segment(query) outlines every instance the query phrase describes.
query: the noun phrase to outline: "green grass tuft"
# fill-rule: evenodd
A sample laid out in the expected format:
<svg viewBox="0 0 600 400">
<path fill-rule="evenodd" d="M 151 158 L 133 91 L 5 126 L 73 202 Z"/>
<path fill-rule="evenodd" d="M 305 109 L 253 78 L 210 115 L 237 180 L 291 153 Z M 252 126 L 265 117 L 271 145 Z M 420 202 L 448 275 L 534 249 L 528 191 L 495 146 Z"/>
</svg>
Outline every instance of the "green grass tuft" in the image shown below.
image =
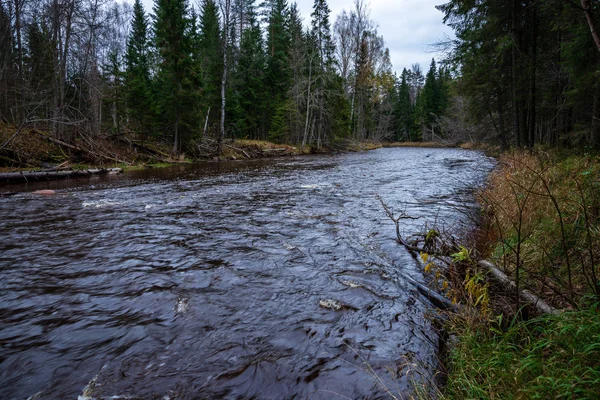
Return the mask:
<svg viewBox="0 0 600 400">
<path fill-rule="evenodd" d="M 446 392 L 447 398 L 462 399 L 466 398 L 495 399 L 537 399 L 560 398 L 597 399 L 600 393 L 600 315 L 595 308 L 582 311 L 570 312 L 557 316 L 544 316 L 525 322 L 516 323 L 505 332 L 490 329 L 484 326 L 465 326 L 459 329 L 459 341 L 450 356 L 452 368 L 450 372 Z"/>
</svg>

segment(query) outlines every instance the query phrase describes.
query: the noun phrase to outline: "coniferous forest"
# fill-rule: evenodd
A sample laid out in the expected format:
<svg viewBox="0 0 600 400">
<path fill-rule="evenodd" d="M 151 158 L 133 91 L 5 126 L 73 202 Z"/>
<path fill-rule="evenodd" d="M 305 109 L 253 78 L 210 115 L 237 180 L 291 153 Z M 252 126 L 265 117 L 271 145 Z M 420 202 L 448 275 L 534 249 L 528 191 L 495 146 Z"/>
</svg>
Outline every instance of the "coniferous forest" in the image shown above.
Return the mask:
<svg viewBox="0 0 600 400">
<path fill-rule="evenodd" d="M 145 10 L 139 0 L 132 5 L 109 0 L 13 0 L 0 2 L 0 119 L 17 130 L 32 128 L 48 132 L 63 143 L 100 138 L 119 138 L 168 144 L 174 154 L 193 153 L 200 143 L 212 142 L 220 154 L 223 139 L 252 139 L 322 148 L 350 141 L 446 141 L 452 143 L 475 141 L 510 147 L 533 147 L 536 143 L 574 147 L 600 145 L 600 40 L 597 33 L 599 2 L 562 0 L 486 1 L 452 0 L 437 7 L 444 22 L 453 28 L 457 37 L 436 44 L 447 55 L 444 60 L 432 61 L 426 73 L 418 63 L 397 74 L 393 71 L 389 53 L 364 0 L 356 0 L 333 21 L 326 0 L 315 0 L 311 16 L 300 16 L 297 5 L 284 0 L 203 0 L 193 5 L 187 0 L 156 0 L 152 10 Z"/>
<path fill-rule="evenodd" d="M 425 131 L 433 137 L 442 134 L 439 119 L 450 105 L 451 70 L 437 67 L 434 60 L 426 77 L 418 64 L 398 77 L 393 72 L 389 53 L 365 2 L 357 0 L 332 23 L 327 0 L 315 0 L 312 14 L 305 21 L 296 4 L 281 0 L 271 0 L 258 4 L 253 0 L 203 0 L 196 6 L 185 0 L 156 0 L 152 10 L 145 10 L 140 0 L 132 4 L 93 0 L 56 0 L 38 1 L 17 0 L 2 2 L 0 42 L 0 115 L 4 123 L 43 130 L 62 142 L 125 137 L 168 143 L 174 154 L 195 148 L 197 142 L 217 141 L 220 153 L 222 139 L 243 138 L 315 147 L 334 146 L 345 141 L 421 140 Z"/>
</svg>

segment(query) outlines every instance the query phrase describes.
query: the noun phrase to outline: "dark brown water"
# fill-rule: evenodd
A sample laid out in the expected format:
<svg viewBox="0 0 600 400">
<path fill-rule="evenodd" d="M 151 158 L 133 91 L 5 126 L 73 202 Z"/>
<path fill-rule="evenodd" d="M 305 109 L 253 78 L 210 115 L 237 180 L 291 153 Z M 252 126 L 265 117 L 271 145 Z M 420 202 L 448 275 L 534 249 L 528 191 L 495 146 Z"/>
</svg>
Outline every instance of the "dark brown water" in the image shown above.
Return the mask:
<svg viewBox="0 0 600 400">
<path fill-rule="evenodd" d="M 384 149 L 366 153 L 216 164 L 129 173 L 118 177 L 24 185 L 0 188 L 24 193 L 0 200 L 0 399 L 17 399 L 164 399 L 229 398 L 283 399 L 388 398 L 390 393 L 401 398 L 436 368 L 437 338 L 426 315 L 432 306 L 402 279 L 403 274 L 424 282 L 421 269 L 404 249 L 395 244 L 394 224 L 388 220 L 374 194 L 378 193 L 391 205 L 423 218 L 405 225 L 406 234 L 415 233 L 434 219 L 458 230 L 465 216 L 454 207 L 469 200 L 468 190 L 483 180 L 490 162 L 478 152 L 434 149 Z M 25 192 L 45 188 L 57 189 L 59 195 L 43 198 Z M 320 306 L 331 299 L 345 305 L 340 311 Z M 424 372 L 424 378 L 406 373 L 408 365 Z"/>
</svg>

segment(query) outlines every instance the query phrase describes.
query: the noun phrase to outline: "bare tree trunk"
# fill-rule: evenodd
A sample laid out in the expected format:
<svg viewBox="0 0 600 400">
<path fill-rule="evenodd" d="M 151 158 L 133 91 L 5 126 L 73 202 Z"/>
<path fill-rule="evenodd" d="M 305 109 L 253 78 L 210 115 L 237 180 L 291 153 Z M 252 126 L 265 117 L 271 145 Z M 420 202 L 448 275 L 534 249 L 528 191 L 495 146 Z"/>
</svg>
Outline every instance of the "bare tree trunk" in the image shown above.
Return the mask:
<svg viewBox="0 0 600 400">
<path fill-rule="evenodd" d="M 519 29 L 517 19 L 518 11 L 517 9 L 519 2 L 518 0 L 513 0 L 512 15 L 512 28 L 513 42 L 511 55 L 512 83 L 512 100 L 513 124 L 517 146 L 517 148 L 521 146 L 520 116 L 517 85 L 518 85 L 517 75 L 518 71 L 517 54 L 519 40 L 518 29 Z"/>
<path fill-rule="evenodd" d="M 312 70 L 312 57 L 309 63 L 309 74 L 307 94 L 306 116 L 304 134 L 303 136 L 302 147 L 306 146 L 308 137 L 308 131 L 310 115 L 310 102 L 311 90 Z"/>
<path fill-rule="evenodd" d="M 529 102 L 530 114 L 528 130 L 528 148 L 532 149 L 535 144 L 536 123 L 537 117 L 537 109 L 536 104 L 537 100 L 536 91 L 537 57 L 537 43 L 538 21 L 538 12 L 537 5 L 533 1 L 533 7 L 534 5 L 531 27 L 532 31 L 530 51 L 531 51 L 531 60 L 530 87 Z"/>
<path fill-rule="evenodd" d="M 600 85 L 598 85 L 595 90 L 593 102 L 592 129 L 592 135 L 591 139 L 592 145 L 596 148 L 600 148 Z"/>
<path fill-rule="evenodd" d="M 600 37 L 596 28 L 595 21 L 592 9 L 591 0 L 581 0 L 581 5 L 583 9 L 587 19 L 591 32 L 592 36 L 597 47 L 600 52 Z"/>
<path fill-rule="evenodd" d="M 207 113 L 203 130 L 203 137 L 206 137 L 206 135 L 208 124 L 209 118 L 211 107 L 209 107 Z"/>
<path fill-rule="evenodd" d="M 176 156 L 179 152 L 179 111 L 180 110 L 176 109 L 175 123 L 174 130 L 174 144 L 172 152 Z"/>
<path fill-rule="evenodd" d="M 15 8 L 15 30 L 17 45 L 17 72 L 18 70 L 17 78 L 16 93 L 17 115 L 19 121 L 22 117 L 22 98 L 23 94 L 21 89 L 23 86 L 23 57 L 22 34 L 22 12 L 23 0 L 14 0 Z"/>
<path fill-rule="evenodd" d="M 54 8 L 54 31 L 55 39 L 58 45 L 58 76 L 55 83 L 55 101 L 54 120 L 53 122 L 55 135 L 60 139 L 64 139 L 64 122 L 65 116 L 64 112 L 66 95 L 66 69 L 72 26 L 72 19 L 74 12 L 75 4 L 75 0 L 71 0 L 68 7 L 64 25 L 65 35 L 63 40 L 61 32 L 60 10 L 60 6 L 57 0 L 54 0 L 53 6 Z"/>
<path fill-rule="evenodd" d="M 220 131 L 218 143 L 218 156 L 220 156 L 222 152 L 223 141 L 225 137 L 225 118 L 226 96 L 226 87 L 228 67 L 229 32 L 230 24 L 231 0 L 223 0 L 221 7 L 222 8 L 224 24 L 223 29 L 224 34 L 223 39 L 224 48 L 223 55 L 223 72 L 221 84 L 221 110 Z"/>
</svg>

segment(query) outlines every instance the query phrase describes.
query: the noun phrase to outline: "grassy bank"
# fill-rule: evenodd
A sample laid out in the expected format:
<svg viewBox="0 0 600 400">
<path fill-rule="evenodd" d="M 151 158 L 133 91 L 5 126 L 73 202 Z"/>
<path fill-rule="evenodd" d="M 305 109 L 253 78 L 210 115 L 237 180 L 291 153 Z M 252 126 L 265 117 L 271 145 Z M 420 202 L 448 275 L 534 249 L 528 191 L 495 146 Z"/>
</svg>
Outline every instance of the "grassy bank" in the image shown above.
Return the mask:
<svg viewBox="0 0 600 400">
<path fill-rule="evenodd" d="M 600 384 L 600 316 L 596 308 L 579 311 L 573 311 L 557 316 L 548 316 L 538 317 L 525 322 L 517 322 L 506 328 L 492 323 L 455 327 L 458 340 L 449 357 L 450 371 L 445 396 L 450 399 L 535 399 L 565 398 L 574 399 L 598 399 Z"/>
<path fill-rule="evenodd" d="M 506 288 L 491 278 L 487 271 L 465 256 L 461 258 L 449 281 L 454 283 L 449 294 L 478 311 L 451 317 L 449 327 L 456 339 L 447 358 L 447 384 L 444 397 L 451 399 L 478 398 L 502 399 L 509 398 L 598 398 L 600 382 L 600 159 L 596 155 L 537 151 L 508 153 L 500 157 L 498 168 L 491 174 L 487 187 L 478 194 L 483 210 L 481 227 L 476 237 L 477 245 L 473 255 L 491 260 L 516 284 L 516 288 Z M 525 289 L 530 291 L 560 311 L 560 315 L 540 315 L 539 310 L 524 301 L 517 293 Z"/>
</svg>

